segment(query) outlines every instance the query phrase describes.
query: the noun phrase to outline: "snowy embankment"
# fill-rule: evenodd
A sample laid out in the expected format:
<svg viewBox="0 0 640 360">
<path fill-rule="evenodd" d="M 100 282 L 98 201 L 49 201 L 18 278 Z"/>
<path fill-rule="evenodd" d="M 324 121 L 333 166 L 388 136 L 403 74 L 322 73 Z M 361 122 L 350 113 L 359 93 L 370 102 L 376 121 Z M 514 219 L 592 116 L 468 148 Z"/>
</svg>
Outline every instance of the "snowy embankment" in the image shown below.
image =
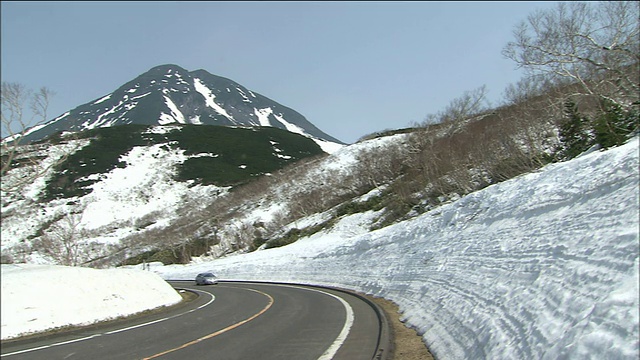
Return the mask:
<svg viewBox="0 0 640 360">
<path fill-rule="evenodd" d="M 42 265 L 1 265 L 1 340 L 13 338 L 18 336 L 71 325 L 88 325 L 99 321 L 112 319 L 178 303 L 182 298 L 172 287 L 156 274 L 146 271 L 127 269 L 116 269 L 100 270 L 85 268 Z"/>
<path fill-rule="evenodd" d="M 165 279 L 191 279 L 201 270 L 212 270 L 223 279 L 281 281 L 344 287 L 387 298 L 398 303 L 407 323 L 417 329 L 437 359 L 527 359 L 594 358 L 637 359 L 639 355 L 639 175 L 638 142 L 636 138 L 626 145 L 604 152 L 594 152 L 568 162 L 552 164 L 539 171 L 492 186 L 408 221 L 373 232 L 366 232 L 367 213 L 346 217 L 332 231 L 319 233 L 288 246 L 189 265 L 153 268 Z"/>
</svg>

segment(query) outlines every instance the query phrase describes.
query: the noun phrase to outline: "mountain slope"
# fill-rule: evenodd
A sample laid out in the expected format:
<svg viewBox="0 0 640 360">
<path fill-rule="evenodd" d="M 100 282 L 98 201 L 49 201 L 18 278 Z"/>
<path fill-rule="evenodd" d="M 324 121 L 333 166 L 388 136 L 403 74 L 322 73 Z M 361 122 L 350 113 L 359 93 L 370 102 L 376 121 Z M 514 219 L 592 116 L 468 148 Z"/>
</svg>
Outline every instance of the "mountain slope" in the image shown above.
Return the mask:
<svg viewBox="0 0 640 360">
<path fill-rule="evenodd" d="M 99 128 L 82 132 L 78 136 L 84 139 L 90 139 L 90 143 L 67 157 L 64 161 L 56 166 L 52 175 L 47 181 L 46 199 L 87 195 L 91 190 L 91 185 L 99 181 L 102 175 L 116 168 L 124 168 L 127 164 L 121 159 L 136 147 L 150 148 L 158 146 L 177 151 L 185 158 L 177 166 L 175 177 L 176 181 L 185 181 L 207 185 L 232 186 L 277 170 L 306 157 L 319 155 L 324 153 L 314 141 L 301 135 L 272 127 L 238 128 L 219 126 L 174 125 L 168 126 L 123 125 L 118 127 Z"/>
<path fill-rule="evenodd" d="M 266 126 L 278 128 L 328 142 L 342 144 L 342 142 L 321 131 L 299 113 L 264 96 L 254 92 L 229 79 L 213 75 L 204 70 L 188 71 L 176 65 L 161 65 L 153 68 L 122 86 L 113 92 L 91 102 L 79 106 L 59 116 L 45 124 L 29 129 L 25 134 L 24 141 L 38 140 L 60 131 L 78 131 L 129 124 L 154 125 L 179 124 L 192 124 L 234 126 Z"/>
<path fill-rule="evenodd" d="M 178 219 L 186 209 L 197 212 L 222 198 L 237 185 L 267 176 L 301 160 L 325 154 L 311 138 L 272 127 L 236 128 L 220 126 L 180 125 L 148 126 L 138 125 L 125 125 L 84 131 L 70 140 L 24 146 L 20 155 L 41 159 L 37 164 L 27 162 L 13 168 L 2 177 L 3 185 L 17 188 L 14 192 L 2 193 L 2 254 L 20 261 L 34 254 L 36 259 L 45 253 L 63 263 L 79 263 L 114 252 L 124 247 L 126 238 L 135 234 L 144 234 L 148 230 L 163 229 Z M 81 252 L 74 254 L 72 259 L 62 257 L 63 241 L 76 235 L 82 238 Z M 155 237 L 141 247 L 165 247 L 159 237 Z M 169 241 L 183 241 L 188 234 L 177 235 Z M 40 174 L 27 183 L 21 181 L 35 173 Z"/>
</svg>

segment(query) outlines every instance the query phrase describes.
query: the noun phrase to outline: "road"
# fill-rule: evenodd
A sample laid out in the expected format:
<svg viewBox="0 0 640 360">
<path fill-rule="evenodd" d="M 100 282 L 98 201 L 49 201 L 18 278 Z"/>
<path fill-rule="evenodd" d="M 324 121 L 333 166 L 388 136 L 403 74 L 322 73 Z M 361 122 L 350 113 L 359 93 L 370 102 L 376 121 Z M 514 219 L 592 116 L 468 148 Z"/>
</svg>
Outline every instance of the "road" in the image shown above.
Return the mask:
<svg viewBox="0 0 640 360">
<path fill-rule="evenodd" d="M 388 351 L 385 328 L 381 329 L 379 315 L 370 304 L 354 294 L 331 289 L 282 284 L 226 282 L 208 286 L 195 286 L 192 281 L 184 282 L 171 282 L 175 288 L 196 292 L 199 296 L 194 300 L 164 312 L 29 340 L 2 343 L 2 358 L 11 360 L 28 359 L 84 359 L 98 360 L 109 359 L 234 359 L 359 360 L 382 359 Z"/>
</svg>

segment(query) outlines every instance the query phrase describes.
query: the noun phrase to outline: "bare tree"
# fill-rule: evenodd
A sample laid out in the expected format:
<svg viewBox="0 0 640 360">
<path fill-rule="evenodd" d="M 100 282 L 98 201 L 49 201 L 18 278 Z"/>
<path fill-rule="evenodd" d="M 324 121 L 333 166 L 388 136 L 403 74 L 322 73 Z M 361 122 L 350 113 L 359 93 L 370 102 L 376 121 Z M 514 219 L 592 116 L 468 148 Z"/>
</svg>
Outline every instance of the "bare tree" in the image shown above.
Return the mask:
<svg viewBox="0 0 640 360">
<path fill-rule="evenodd" d="M 476 89 L 470 91 L 466 91 L 460 96 L 451 101 L 444 110 L 435 115 L 427 116 L 426 122 L 431 122 L 435 121 L 446 125 L 446 135 L 451 136 L 462 130 L 469 121 L 486 111 L 489 107 L 486 96 L 487 92 L 486 84 Z"/>
<path fill-rule="evenodd" d="M 39 240 L 34 245 L 35 250 L 40 251 L 49 256 L 61 265 L 76 266 L 88 259 L 87 248 L 84 242 L 88 234 L 80 225 L 82 218 L 82 214 L 71 214 L 64 217 L 52 225 Z"/>
<path fill-rule="evenodd" d="M 4 194 L 15 193 L 24 185 L 28 184 L 41 177 L 51 168 L 63 162 L 77 147 L 77 143 L 58 149 L 51 153 L 46 145 L 27 145 L 24 141 L 24 137 L 30 129 L 47 121 L 47 111 L 53 92 L 44 87 L 35 92 L 28 89 L 23 84 L 2 82 L 0 111 L 1 117 L 1 129 L 3 138 L 1 144 L 1 161 L 0 174 L 3 178 L 1 189 Z M 19 176 L 5 177 L 9 171 L 17 167 L 29 168 L 27 171 L 22 171 Z M 50 155 L 50 160 L 46 165 L 40 160 Z"/>
<path fill-rule="evenodd" d="M 405 150 L 402 144 L 386 144 L 376 147 L 362 150 L 356 155 L 357 163 L 356 161 L 355 171 L 370 188 L 378 188 L 389 183 L 402 173 L 402 169 L 405 164 Z"/>
<path fill-rule="evenodd" d="M 580 84 L 581 92 L 586 95 L 593 95 L 604 98 L 624 106 L 637 103 L 640 92 L 638 81 L 640 58 L 640 29 L 639 17 L 640 3 L 633 1 L 606 1 L 595 4 L 580 2 L 559 3 L 555 9 L 535 12 L 517 26 L 514 31 L 515 40 L 507 44 L 503 51 L 504 56 L 513 60 L 530 75 L 542 75 L 556 83 Z"/>
<path fill-rule="evenodd" d="M 487 91 L 486 84 L 476 89 L 470 91 L 466 91 L 460 96 L 452 100 L 441 114 L 441 122 L 448 123 L 459 121 L 469 120 L 469 118 L 482 112 L 487 109 L 487 104 L 486 99 Z"/>
<path fill-rule="evenodd" d="M 8 171 L 15 156 L 18 147 L 22 142 L 23 137 L 28 129 L 47 120 L 47 112 L 50 99 L 54 93 L 45 87 L 42 87 L 38 92 L 34 93 L 23 85 L 18 83 L 14 83 L 2 82 L 1 94 L 1 118 L 3 139 L 2 144 L 2 161 L 1 174 L 4 175 Z M 27 115 L 25 107 L 29 105 L 30 116 Z"/>
<path fill-rule="evenodd" d="M 522 78 L 514 84 L 508 84 L 503 93 L 504 105 L 508 106 L 511 105 L 519 105 L 525 103 L 552 91 L 554 86 L 547 77 L 538 74 Z"/>
</svg>

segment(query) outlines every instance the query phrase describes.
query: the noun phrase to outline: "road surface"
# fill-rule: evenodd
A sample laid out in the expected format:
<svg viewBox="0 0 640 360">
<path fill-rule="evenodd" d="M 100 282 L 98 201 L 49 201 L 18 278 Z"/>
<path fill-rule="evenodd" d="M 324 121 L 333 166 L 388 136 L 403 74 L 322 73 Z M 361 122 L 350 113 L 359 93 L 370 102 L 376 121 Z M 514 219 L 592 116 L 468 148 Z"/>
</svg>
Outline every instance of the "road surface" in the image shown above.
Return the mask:
<svg viewBox="0 0 640 360">
<path fill-rule="evenodd" d="M 199 359 L 324 360 L 358 360 L 383 359 L 388 353 L 386 321 L 370 303 L 351 293 L 330 289 L 283 284 L 237 282 L 221 282 L 217 285 L 196 286 L 192 280 L 170 282 L 175 288 L 198 293 L 197 299 L 163 312 L 28 340 L 2 342 L 2 359 L 18 360 L 23 359 L 89 359 L 93 360 L 114 359 Z"/>
</svg>

